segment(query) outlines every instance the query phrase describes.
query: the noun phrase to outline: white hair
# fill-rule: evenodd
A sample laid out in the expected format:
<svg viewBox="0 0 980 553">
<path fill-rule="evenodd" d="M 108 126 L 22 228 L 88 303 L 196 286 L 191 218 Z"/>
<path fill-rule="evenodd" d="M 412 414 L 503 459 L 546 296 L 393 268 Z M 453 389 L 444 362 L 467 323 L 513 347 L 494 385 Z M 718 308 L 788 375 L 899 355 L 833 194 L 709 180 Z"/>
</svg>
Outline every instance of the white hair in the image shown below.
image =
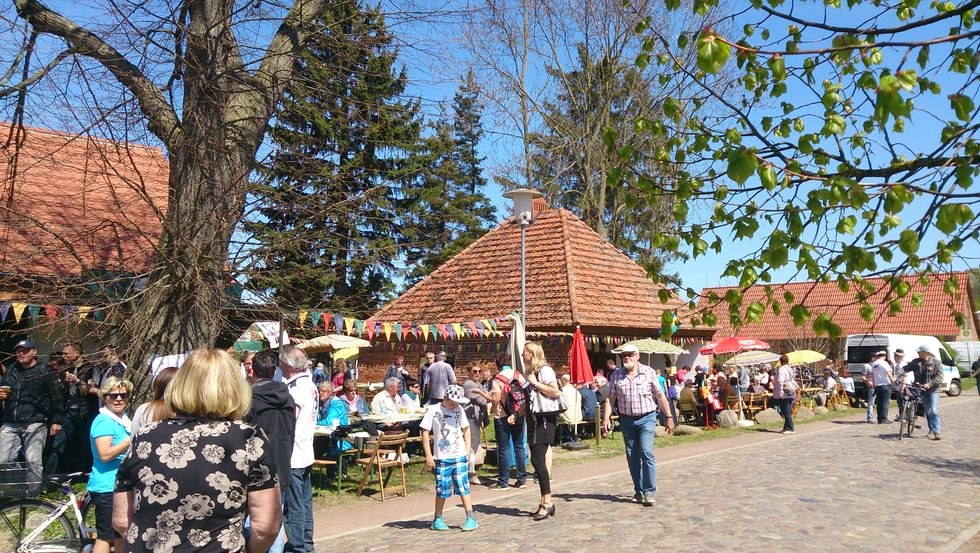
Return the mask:
<svg viewBox="0 0 980 553">
<path fill-rule="evenodd" d="M 288 345 L 284 345 L 280 350 L 279 360 L 281 365 L 284 365 L 294 370 L 302 370 L 306 368 L 308 362 L 308 358 L 304 351 L 295 346 Z"/>
</svg>

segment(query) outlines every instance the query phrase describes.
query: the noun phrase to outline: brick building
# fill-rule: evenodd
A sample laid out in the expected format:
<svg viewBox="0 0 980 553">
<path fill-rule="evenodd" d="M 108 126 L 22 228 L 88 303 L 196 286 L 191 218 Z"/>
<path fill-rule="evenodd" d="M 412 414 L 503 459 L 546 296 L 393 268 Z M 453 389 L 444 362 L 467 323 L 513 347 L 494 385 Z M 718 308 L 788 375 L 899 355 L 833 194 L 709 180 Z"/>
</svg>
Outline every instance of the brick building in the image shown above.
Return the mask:
<svg viewBox="0 0 980 553">
<path fill-rule="evenodd" d="M 685 303 L 671 295 L 665 304 L 659 298 L 662 287 L 653 283 L 642 268 L 598 235 L 575 215 L 565 209 L 552 209 L 540 198 L 532 204 L 533 221 L 526 229 L 526 328 L 529 340 L 541 341 L 550 362 L 557 368 L 568 365 L 571 336 L 577 324 L 581 326 L 594 368 L 604 365 L 608 350 L 628 339 L 659 336 L 663 309 L 675 311 L 680 328 L 673 338 L 677 344 L 695 344 L 709 340 L 715 330 L 688 327 Z M 368 319 L 369 326 L 399 322 L 403 327 L 417 323 L 444 323 L 447 328 L 468 326 L 459 322 L 501 317 L 497 333 L 475 336 L 470 332 L 448 337 L 430 333 L 427 338 L 412 333 L 390 337 L 376 332 L 371 338 L 374 347 L 360 350 L 360 380 L 378 381 L 398 351 L 405 354 L 407 366 L 417 366 L 425 351 L 445 349 L 458 372 L 470 361 L 489 361 L 505 348 L 509 327 L 505 315 L 520 311 L 520 225 L 511 216 Z"/>
</svg>

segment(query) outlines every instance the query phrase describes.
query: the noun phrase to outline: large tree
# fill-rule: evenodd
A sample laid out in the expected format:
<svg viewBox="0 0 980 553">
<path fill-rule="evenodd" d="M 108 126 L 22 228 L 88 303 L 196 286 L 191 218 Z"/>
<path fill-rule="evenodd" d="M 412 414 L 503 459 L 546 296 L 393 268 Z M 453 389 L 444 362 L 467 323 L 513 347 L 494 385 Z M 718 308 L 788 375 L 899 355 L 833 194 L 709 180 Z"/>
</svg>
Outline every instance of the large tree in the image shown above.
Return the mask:
<svg viewBox="0 0 980 553">
<path fill-rule="evenodd" d="M 432 135 L 426 138 L 419 191 L 412 200 L 413 212 L 418 217 L 414 226 L 415 238 L 407 245 L 408 285 L 416 282 L 437 268 L 485 233 L 495 220 L 495 211 L 485 192 L 487 182 L 483 174 L 483 159 L 478 150 L 484 133 L 479 88 L 470 70 L 463 78 L 453 98 L 451 114 L 445 114 L 431 125 Z"/>
<path fill-rule="evenodd" d="M 397 51 L 379 9 L 363 9 L 356 0 L 338 0 L 316 21 L 321 31 L 313 35 L 303 55 L 296 62 L 297 75 L 287 87 L 270 134 L 273 151 L 262 172 L 263 179 L 258 191 L 258 215 L 247 226 L 261 244 L 253 254 L 259 260 L 250 271 L 250 287 L 272 291 L 277 301 L 291 306 L 337 310 L 364 318 L 379 307 L 394 289 L 393 278 L 402 246 L 415 237 L 412 212 L 421 168 L 421 121 L 418 102 L 405 99 L 406 73 L 396 67 Z"/>
<path fill-rule="evenodd" d="M 123 87 L 122 104 L 108 107 L 95 118 L 117 115 L 124 105 L 136 105 L 131 123 L 142 122 L 162 145 L 170 162 L 169 201 L 156 251 L 155 262 L 123 325 L 121 341 L 127 346 L 131 366 L 141 367 L 150 353 L 176 352 L 213 344 L 221 326 L 225 289 L 230 277 L 227 268 L 230 238 L 242 212 L 255 157 L 278 99 L 296 72 L 296 59 L 329 3 L 325 0 L 297 0 L 288 5 L 258 7 L 256 3 L 213 0 L 115 3 L 99 22 L 99 27 L 86 28 L 38 0 L 14 0 L 17 16 L 25 23 L 28 35 L 51 36 L 67 45 L 62 53 L 55 42 L 33 49 L 35 67 L 47 67 L 52 59 L 36 59 L 47 54 L 73 60 L 72 70 L 79 86 L 90 85 L 83 100 L 98 96 L 98 87 L 91 84 L 101 78 Z M 240 42 L 240 36 L 264 36 L 254 30 L 257 21 L 270 22 L 265 47 Z M 32 76 L 33 71 L 25 65 L 24 75 Z M 135 370 L 133 374 L 141 378 L 145 371 Z"/>
<path fill-rule="evenodd" d="M 888 3 L 855 1 L 805 4 L 756 0 L 732 18 L 710 19 L 702 30 L 671 37 L 652 19 L 638 25 L 645 42 L 636 63 L 682 74 L 714 98 L 711 108 L 675 95 L 665 99 L 664 119 L 637 122 L 652 135 L 671 138 L 656 149 L 622 150 L 634 141 L 612 141 L 622 155 L 627 173 L 640 180 L 648 158 L 672 163 L 677 170 L 675 221 L 689 221 L 678 236 L 663 234 L 656 239 L 661 247 L 692 252 L 696 257 L 729 251 L 735 242 L 747 241 L 749 253 L 729 261 L 723 272 L 744 287 L 771 281 L 776 270 L 792 267 L 799 278 L 836 283 L 860 305 L 861 315 L 869 321 L 902 308 L 898 300 L 912 292 L 899 275 L 913 273 L 925 279 L 952 266 L 975 266 L 980 233 L 980 198 L 974 183 L 980 167 L 978 108 L 980 31 L 975 30 L 979 1 L 921 3 L 911 0 Z M 790 310 L 797 325 L 810 324 L 818 335 L 838 336 L 842 329 L 826 314 L 809 312 L 800 297 L 770 294 L 767 300 L 744 305 L 738 288 L 724 297 L 732 322 L 758 321 L 766 310 Z M 870 305 L 867 276 L 886 276 L 887 298 L 883 304 Z M 697 48 L 696 65 L 675 57 L 674 48 L 690 44 Z M 740 76 L 737 85 L 718 89 L 718 74 L 734 70 Z M 940 284 L 951 294 L 962 293 L 967 284 L 953 277 Z M 696 13 L 708 14 L 715 0 L 695 0 L 691 6 Z M 711 310 L 700 321 L 711 325 L 718 316 Z M 670 9 L 680 8 L 679 0 L 665 0 Z M 961 322 L 968 313 L 952 313 Z"/>
</svg>

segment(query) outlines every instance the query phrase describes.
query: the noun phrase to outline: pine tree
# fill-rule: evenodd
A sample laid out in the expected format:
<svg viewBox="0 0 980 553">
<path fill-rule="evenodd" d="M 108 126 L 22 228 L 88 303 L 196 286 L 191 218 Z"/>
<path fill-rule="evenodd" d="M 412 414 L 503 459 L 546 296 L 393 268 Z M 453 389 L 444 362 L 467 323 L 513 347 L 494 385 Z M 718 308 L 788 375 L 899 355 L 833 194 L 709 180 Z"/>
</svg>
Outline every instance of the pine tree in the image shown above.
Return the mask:
<svg viewBox="0 0 980 553">
<path fill-rule="evenodd" d="M 465 77 L 453 99 L 453 112 L 430 125 L 432 133 L 425 141 L 425 158 L 421 188 L 412 211 L 420 214 L 415 226 L 417 241 L 406 249 L 406 259 L 410 269 L 406 281 L 410 285 L 419 280 L 447 261 L 485 233 L 495 220 L 495 210 L 485 192 L 487 181 L 482 175 L 482 165 L 484 158 L 479 155 L 478 147 L 484 133 L 481 120 L 483 107 L 479 101 L 479 89 L 471 70 Z"/>
<path fill-rule="evenodd" d="M 288 87 L 270 134 L 274 150 L 263 171 L 264 183 L 258 190 L 260 213 L 247 227 L 261 243 L 249 283 L 253 289 L 272 292 L 279 302 L 289 306 L 338 310 L 357 316 L 369 315 L 391 295 L 398 257 L 412 221 L 409 200 L 419 172 L 419 153 L 422 125 L 418 103 L 404 100 L 407 75 L 395 69 L 397 54 L 379 9 L 362 9 L 357 0 L 344 0 L 332 4 L 328 14 L 318 22 L 323 30 L 311 42 L 300 62 L 299 77 Z"/>
</svg>

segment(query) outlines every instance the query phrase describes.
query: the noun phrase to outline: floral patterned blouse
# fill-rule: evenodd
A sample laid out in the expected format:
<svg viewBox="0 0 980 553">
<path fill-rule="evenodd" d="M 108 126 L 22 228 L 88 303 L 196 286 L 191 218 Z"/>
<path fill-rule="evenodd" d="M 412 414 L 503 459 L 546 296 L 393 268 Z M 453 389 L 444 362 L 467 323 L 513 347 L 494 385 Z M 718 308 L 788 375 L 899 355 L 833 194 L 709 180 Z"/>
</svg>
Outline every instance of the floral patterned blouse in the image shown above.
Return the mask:
<svg viewBox="0 0 980 553">
<path fill-rule="evenodd" d="M 128 551 L 181 552 L 245 552 L 243 525 L 246 514 L 248 492 L 270 488 L 278 484 L 274 462 L 265 435 L 253 425 L 239 421 L 217 421 L 178 417 L 145 425 L 133 438 L 132 446 L 118 469 L 115 490 L 133 492 L 133 521 L 125 536 Z"/>
</svg>

